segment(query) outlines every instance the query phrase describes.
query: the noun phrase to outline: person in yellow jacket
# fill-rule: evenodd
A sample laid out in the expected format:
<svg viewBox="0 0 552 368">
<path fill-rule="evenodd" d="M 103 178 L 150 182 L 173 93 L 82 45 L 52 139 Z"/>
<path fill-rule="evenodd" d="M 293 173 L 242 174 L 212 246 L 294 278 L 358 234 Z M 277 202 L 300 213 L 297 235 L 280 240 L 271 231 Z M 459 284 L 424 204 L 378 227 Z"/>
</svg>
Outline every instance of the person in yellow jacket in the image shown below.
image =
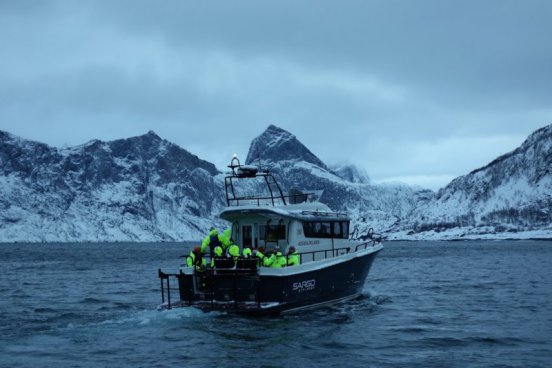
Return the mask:
<svg viewBox="0 0 552 368">
<path fill-rule="evenodd" d="M 223 250 L 222 246 L 216 246 L 214 249 L 214 257 L 211 258 L 211 268 L 215 267 L 214 266 L 215 260 L 217 258 L 222 258 L 223 256 Z"/>
<path fill-rule="evenodd" d="M 228 249 L 228 253 L 234 260 L 235 263 L 240 255 L 240 251 L 238 246 L 234 243 L 233 239 L 230 238 L 230 244 L 227 249 Z"/>
<path fill-rule="evenodd" d="M 292 246 L 288 249 L 287 258 L 287 266 L 292 266 L 301 264 L 300 263 L 300 257 L 296 250 L 294 246 Z"/>
<path fill-rule="evenodd" d="M 271 265 L 272 268 L 282 268 L 286 266 L 287 262 L 286 258 L 279 249 L 276 249 L 275 256 L 275 257 Z"/>
<path fill-rule="evenodd" d="M 231 244 L 231 230 L 232 229 L 228 228 L 223 232 L 223 234 L 219 236 L 219 240 L 221 241 L 223 249 L 226 251 Z"/>
<path fill-rule="evenodd" d="M 211 258 L 215 256 L 214 252 L 214 248 L 223 244 L 221 240 L 223 236 L 219 235 L 217 229 L 213 227 L 209 233 L 204 239 L 202 242 L 201 247 L 201 253 L 204 254 L 206 253 L 207 249 L 209 249 Z"/>
<path fill-rule="evenodd" d="M 259 257 L 261 262 L 260 262 L 263 267 L 271 267 L 276 257 L 273 251 L 269 250 L 265 252 L 267 253 L 261 253 L 258 250 L 257 254 L 257 257 Z M 263 251 L 264 252 L 264 248 Z"/>
<path fill-rule="evenodd" d="M 202 269 L 204 269 L 206 265 L 206 261 L 204 257 L 202 256 L 200 247 L 196 246 L 190 253 L 188 257 L 186 259 L 186 263 L 189 268 L 193 267 L 197 270 Z"/>
<path fill-rule="evenodd" d="M 243 257 L 247 258 L 251 258 L 252 254 L 252 251 L 250 246 L 248 245 L 246 246 L 244 246 L 242 252 Z"/>
</svg>

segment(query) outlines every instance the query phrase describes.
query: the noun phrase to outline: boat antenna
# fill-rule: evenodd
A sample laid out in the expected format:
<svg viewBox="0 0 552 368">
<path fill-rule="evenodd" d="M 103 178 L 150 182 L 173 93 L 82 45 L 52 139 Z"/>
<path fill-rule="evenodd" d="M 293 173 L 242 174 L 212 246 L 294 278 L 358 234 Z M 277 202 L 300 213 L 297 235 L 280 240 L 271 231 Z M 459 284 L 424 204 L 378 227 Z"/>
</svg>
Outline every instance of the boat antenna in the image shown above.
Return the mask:
<svg viewBox="0 0 552 368">
<path fill-rule="evenodd" d="M 232 171 L 232 173 L 235 177 L 237 175 L 235 171 L 235 169 L 240 167 L 241 165 L 238 157 L 237 154 L 233 154 L 231 162 L 228 166 Z"/>
</svg>

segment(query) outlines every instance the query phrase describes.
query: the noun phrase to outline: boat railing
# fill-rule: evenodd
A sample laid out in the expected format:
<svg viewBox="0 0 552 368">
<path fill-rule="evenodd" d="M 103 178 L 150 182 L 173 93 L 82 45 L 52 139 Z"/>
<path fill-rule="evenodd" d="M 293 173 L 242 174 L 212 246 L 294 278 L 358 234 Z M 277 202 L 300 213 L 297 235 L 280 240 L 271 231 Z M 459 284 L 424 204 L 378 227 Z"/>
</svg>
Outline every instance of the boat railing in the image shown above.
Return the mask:
<svg viewBox="0 0 552 368">
<path fill-rule="evenodd" d="M 330 258 L 334 258 L 338 256 L 350 253 L 353 249 L 351 245 L 346 247 L 342 247 L 322 250 L 318 250 L 295 253 L 300 257 L 300 262 L 302 265 L 307 258 L 309 262 L 322 260 Z M 358 244 L 354 248 L 354 252 L 374 246 L 380 242 L 376 239 L 371 239 Z M 247 270 L 247 267 L 241 268 L 239 266 L 241 261 L 249 259 L 244 257 L 237 257 L 236 267 L 232 267 L 224 266 L 224 269 L 228 269 Z M 205 260 L 206 265 L 211 265 L 212 256 L 208 253 L 202 256 Z M 215 258 L 215 262 L 226 260 L 232 262 L 232 258 L 221 257 L 220 259 Z M 286 255 L 286 265 L 289 258 L 289 255 Z M 185 267 L 185 264 L 180 265 Z"/>
<path fill-rule="evenodd" d="M 232 262 L 232 267 L 228 267 L 222 262 L 219 267 L 215 262 L 215 268 L 206 268 L 199 270 L 195 270 L 192 276 L 193 284 L 187 284 L 181 280 L 190 276 L 185 274 L 181 270 L 177 273 L 166 273 L 159 269 L 158 274 L 160 279 L 162 302 L 162 308 L 172 309 L 173 305 L 182 306 L 182 302 L 190 305 L 200 296 L 200 300 L 214 302 L 215 298 L 213 283 L 214 277 L 221 277 L 226 278 L 229 276 L 237 279 L 241 277 L 250 280 L 258 278 L 258 266 L 256 260 L 248 259 L 241 259 L 241 267 L 239 259 L 236 266 Z M 178 282 L 177 286 L 178 302 L 174 304 L 171 300 L 171 292 L 174 288 L 171 289 L 171 279 Z M 238 286 L 235 280 L 232 284 L 233 288 L 232 293 L 233 297 L 231 299 L 237 307 L 237 302 Z M 248 301 L 259 303 L 258 295 L 258 290 L 255 290 L 253 299 Z M 200 287 L 198 285 L 207 281 L 209 286 L 204 285 Z M 187 295 L 186 299 L 181 299 L 182 295 Z M 221 259 L 218 261 L 226 261 L 226 259 Z"/>
<path fill-rule="evenodd" d="M 349 238 L 352 240 L 370 241 L 381 242 L 383 241 L 385 237 L 381 234 L 377 233 L 375 233 L 373 228 L 369 228 L 365 234 L 359 235 L 360 231 L 358 227 L 355 227 L 351 233 Z"/>
<path fill-rule="evenodd" d="M 172 308 L 171 298 L 171 294 L 170 277 L 174 278 L 178 280 L 179 278 L 185 275 L 181 272 L 178 274 L 171 274 L 162 272 L 159 268 L 158 273 L 160 281 L 161 294 L 162 298 L 162 305 L 165 305 L 165 300 L 167 300 L 167 308 L 170 309 Z"/>
<path fill-rule="evenodd" d="M 310 215 L 320 217 L 337 217 L 341 216 L 342 217 L 347 217 L 347 214 L 342 212 L 324 211 L 325 212 L 319 211 L 302 211 L 301 213 L 304 215 Z"/>
<path fill-rule="evenodd" d="M 285 196 L 275 177 L 270 173 L 268 169 L 249 165 L 242 165 L 236 155 L 234 155 L 229 166 L 231 170 L 225 178 L 225 184 L 226 200 L 227 206 L 254 205 L 260 206 L 265 205 L 278 206 L 283 205 L 301 203 L 310 200 L 316 199 L 316 193 L 303 193 L 297 190 L 293 190 Z M 241 196 L 237 191 L 235 184 L 243 180 L 250 180 L 255 179 L 258 184 L 264 182 L 265 190 L 263 194 L 258 194 L 246 196 Z"/>
<path fill-rule="evenodd" d="M 357 245 L 356 244 L 355 251 L 366 249 L 369 247 L 374 247 L 379 243 L 381 242 L 381 239 L 378 239 L 374 238 L 361 243 Z"/>
<path fill-rule="evenodd" d="M 248 205 L 265 206 L 287 205 L 288 204 L 298 203 L 301 201 L 307 201 L 311 199 L 316 198 L 316 193 L 300 193 L 302 194 L 286 195 L 269 195 L 271 196 L 263 195 L 256 195 L 227 198 L 227 204 L 229 207 L 244 206 Z"/>
<path fill-rule="evenodd" d="M 308 262 L 317 261 L 336 257 L 340 255 L 347 254 L 351 251 L 351 247 L 342 247 L 340 248 L 336 248 L 324 250 L 319 250 L 307 252 L 298 252 L 300 259 L 300 264 L 305 263 L 308 259 Z"/>
<path fill-rule="evenodd" d="M 334 248 L 333 249 L 321 250 L 306 252 L 299 252 L 300 260 L 301 264 L 303 264 L 304 257 L 309 259 L 309 261 L 317 261 L 336 257 L 345 254 L 350 254 L 352 247 L 348 247 Z M 375 240 L 370 240 L 359 244 L 354 247 L 354 252 L 364 249 L 368 249 L 370 247 L 374 247 L 379 242 Z M 317 255 L 323 255 L 323 257 L 317 257 Z"/>
<path fill-rule="evenodd" d="M 301 252 L 297 252 L 297 254 L 300 258 L 300 263 L 303 264 L 305 260 L 309 262 L 322 260 L 336 257 L 342 255 L 347 254 L 351 252 L 353 248 L 350 246 L 345 247 L 335 248 L 330 249 L 320 250 Z M 372 239 L 361 243 L 355 246 L 354 250 L 355 252 L 359 250 L 366 249 L 370 247 L 373 247 L 380 242 L 375 239 Z M 202 256 L 204 257 L 207 265 L 211 265 L 211 258 L 210 254 L 206 254 Z M 248 258 L 239 257 L 238 262 L 243 259 L 247 259 Z M 286 264 L 289 257 L 289 255 L 286 255 Z"/>
</svg>

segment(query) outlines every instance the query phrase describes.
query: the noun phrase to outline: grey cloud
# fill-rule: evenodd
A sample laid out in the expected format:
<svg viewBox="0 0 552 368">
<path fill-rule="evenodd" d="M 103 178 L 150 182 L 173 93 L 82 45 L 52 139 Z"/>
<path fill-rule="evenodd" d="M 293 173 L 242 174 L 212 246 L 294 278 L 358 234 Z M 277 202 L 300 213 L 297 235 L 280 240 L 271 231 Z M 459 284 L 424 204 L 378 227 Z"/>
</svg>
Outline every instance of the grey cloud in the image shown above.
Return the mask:
<svg viewBox="0 0 552 368">
<path fill-rule="evenodd" d="M 471 104 L 482 100 L 504 106 L 503 102 L 492 95 L 509 91 L 538 92 L 537 101 L 546 101 L 550 94 L 552 49 L 546 46 L 552 26 L 549 20 L 552 14 L 552 6 L 544 1 L 472 1 L 451 3 L 440 1 L 413 2 L 409 1 L 297 2 L 262 2 L 250 1 L 234 3 L 206 2 L 175 2 L 172 6 L 152 8 L 150 2 L 133 3 L 133 11 L 128 12 L 128 3 L 117 2 L 110 11 L 112 24 L 126 32 L 148 32 L 158 33 L 176 47 L 194 45 L 203 47 L 222 48 L 240 55 L 272 55 L 285 58 L 289 57 L 311 66 L 374 72 L 389 80 L 415 85 L 432 98 L 447 97 L 464 100 Z M 525 103 L 536 102 L 528 98 Z M 506 93 L 505 100 L 511 102 Z"/>
<path fill-rule="evenodd" d="M 511 148 L 511 142 L 550 122 L 552 94 L 552 48 L 547 46 L 552 29 L 552 5 L 545 1 L 467 1 L 461 2 L 384 0 L 380 1 L 264 1 L 166 1 L 14 2 L 0 2 L 0 41 L 3 47 L 0 63 L 0 128 L 54 144 L 67 141 L 76 144 L 92 138 L 110 139 L 139 134 L 151 129 L 219 165 L 225 163 L 227 152 L 246 151 L 248 143 L 271 122 L 296 134 L 312 151 L 327 161 L 347 159 L 364 166 L 373 179 L 417 175 L 460 175 L 484 163 L 489 155 Z M 454 160 L 466 148 L 454 138 L 467 144 L 482 139 L 497 145 L 490 153 L 479 147 L 468 147 L 475 152 L 459 164 Z M 416 153 L 440 156 L 433 161 L 416 159 Z M 443 150 L 439 155 L 428 146 Z"/>
</svg>

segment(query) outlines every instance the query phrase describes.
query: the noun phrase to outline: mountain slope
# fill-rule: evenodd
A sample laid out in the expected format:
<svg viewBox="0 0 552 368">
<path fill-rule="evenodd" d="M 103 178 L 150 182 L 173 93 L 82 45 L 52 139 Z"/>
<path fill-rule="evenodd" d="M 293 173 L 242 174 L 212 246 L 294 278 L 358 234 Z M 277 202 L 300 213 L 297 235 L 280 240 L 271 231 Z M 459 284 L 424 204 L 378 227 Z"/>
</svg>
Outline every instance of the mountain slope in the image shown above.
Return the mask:
<svg viewBox="0 0 552 368">
<path fill-rule="evenodd" d="M 23 139 L 0 130 L 0 241 L 147 241 L 200 239 L 213 224 L 224 227 L 224 222 L 217 217 L 224 204 L 224 175 L 213 165 L 150 132 L 141 136 L 107 142 L 95 140 L 80 146 L 62 149 Z M 395 239 L 447 239 L 552 236 L 552 125 L 537 130 L 517 149 L 466 175 L 457 178 L 437 193 L 398 184 L 372 185 L 366 174 L 351 165 L 328 166 L 289 132 L 272 125 L 251 142 L 246 163 L 268 168 L 276 176 L 285 192 L 297 188 L 307 192 L 318 191 L 321 201 L 334 210 L 348 212 L 352 218 L 352 234 L 362 237 L 371 227 Z M 247 184 L 245 189 L 256 191 L 259 187 Z"/>
<path fill-rule="evenodd" d="M 434 198 L 413 212 L 405 229 L 409 228 L 415 233 L 421 233 L 424 237 L 435 236 L 436 232 L 446 236 L 458 237 L 485 234 L 502 233 L 506 232 L 514 234 L 521 231 L 530 231 L 546 229 L 552 229 L 552 124 L 534 132 L 515 150 L 497 158 L 487 165 L 455 179 L 448 185 L 439 191 Z"/>
<path fill-rule="evenodd" d="M 263 168 L 268 168 L 278 179 L 284 189 L 298 188 L 307 192 L 312 191 L 323 190 L 320 200 L 334 210 L 339 211 L 345 211 L 351 214 L 358 234 L 364 234 L 371 226 L 382 231 L 393 229 L 417 206 L 428 199 L 429 191 L 415 189 L 406 185 L 373 185 L 369 183 L 366 177 L 361 175 L 359 170 L 351 166 L 337 172 L 332 171 L 316 156 L 310 151 L 292 134 L 282 129 L 271 125 L 259 136 L 252 141 L 246 162 L 248 164 L 262 163 Z"/>
<path fill-rule="evenodd" d="M 117 240 L 163 240 L 196 238 L 211 226 L 211 214 L 221 208 L 220 185 L 216 183 L 217 170 L 213 164 L 207 162 L 150 132 L 146 135 L 109 142 L 93 141 L 83 145 L 66 149 L 53 148 L 43 144 L 22 139 L 0 131 L 0 237 L 3 241 L 18 240 L 46 241 Z"/>
<path fill-rule="evenodd" d="M 261 165 L 268 165 L 282 161 L 302 161 L 329 171 L 328 167 L 316 156 L 293 135 L 285 130 L 270 124 L 267 129 L 260 135 L 252 140 L 246 160 L 246 164 L 251 165 L 259 164 L 258 160 L 261 159 Z"/>
<path fill-rule="evenodd" d="M 368 184 L 370 183 L 370 179 L 366 172 L 351 164 L 344 163 L 335 165 L 330 167 L 335 174 L 344 180 L 351 182 L 351 183 Z"/>
</svg>

